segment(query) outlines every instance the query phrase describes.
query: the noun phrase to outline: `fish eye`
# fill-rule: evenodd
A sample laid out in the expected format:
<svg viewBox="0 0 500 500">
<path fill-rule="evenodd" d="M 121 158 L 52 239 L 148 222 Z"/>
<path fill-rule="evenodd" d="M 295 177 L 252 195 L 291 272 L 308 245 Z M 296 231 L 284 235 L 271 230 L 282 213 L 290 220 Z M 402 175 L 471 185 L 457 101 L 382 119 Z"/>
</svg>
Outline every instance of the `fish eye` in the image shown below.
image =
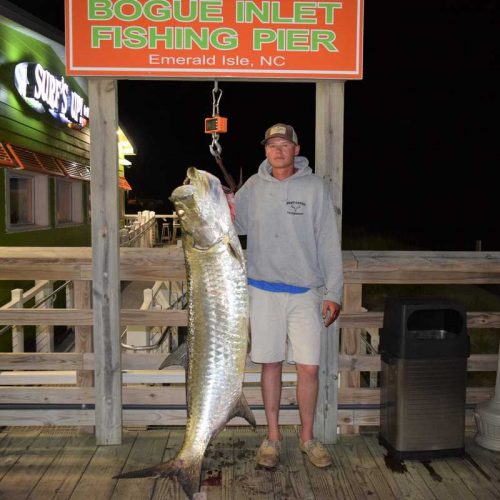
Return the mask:
<svg viewBox="0 0 500 500">
<path fill-rule="evenodd" d="M 181 218 L 185 215 L 185 211 L 182 209 L 180 209 L 176 211 L 177 214 L 179 218 Z"/>
</svg>

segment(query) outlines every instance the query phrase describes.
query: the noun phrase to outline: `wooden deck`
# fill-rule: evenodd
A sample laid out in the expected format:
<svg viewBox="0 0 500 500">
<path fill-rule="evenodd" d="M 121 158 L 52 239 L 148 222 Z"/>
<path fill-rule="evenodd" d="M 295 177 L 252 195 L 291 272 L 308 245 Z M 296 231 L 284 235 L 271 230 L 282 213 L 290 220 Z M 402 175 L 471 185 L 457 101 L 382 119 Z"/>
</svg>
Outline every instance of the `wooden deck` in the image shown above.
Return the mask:
<svg viewBox="0 0 500 500">
<path fill-rule="evenodd" d="M 385 459 L 385 450 L 378 445 L 376 434 L 341 437 L 338 443 L 329 447 L 334 459 L 334 466 L 323 470 L 316 469 L 305 460 L 298 447 L 296 426 L 284 427 L 284 442 L 280 467 L 273 471 L 260 470 L 255 467 L 255 451 L 266 430 L 261 426 L 256 433 L 247 427 L 226 428 L 208 448 L 203 468 L 203 491 L 208 499 L 259 499 L 384 499 L 496 499 L 500 498 L 500 455 L 477 446 L 469 433 L 466 442 L 467 457 L 437 460 L 428 463 L 415 461 L 391 463 Z M 121 471 L 145 467 L 174 456 L 182 441 L 185 428 L 173 427 L 150 430 L 126 430 L 122 446 L 96 446 L 94 436 L 82 434 L 71 428 L 5 428 L 0 431 L 0 500 L 37 500 L 60 499 L 82 500 L 135 499 L 186 499 L 175 479 L 143 479 L 113 480 L 113 476 Z"/>
</svg>

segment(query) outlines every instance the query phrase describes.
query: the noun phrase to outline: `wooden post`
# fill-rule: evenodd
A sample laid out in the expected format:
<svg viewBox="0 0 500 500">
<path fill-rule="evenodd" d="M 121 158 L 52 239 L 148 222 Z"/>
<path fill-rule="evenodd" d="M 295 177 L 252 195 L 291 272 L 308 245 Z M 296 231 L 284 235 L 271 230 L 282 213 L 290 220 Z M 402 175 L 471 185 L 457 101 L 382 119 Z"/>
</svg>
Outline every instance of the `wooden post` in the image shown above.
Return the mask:
<svg viewBox="0 0 500 500">
<path fill-rule="evenodd" d="M 76 309 L 91 309 L 91 283 L 88 281 L 74 281 L 74 303 Z M 75 328 L 75 352 L 93 352 L 92 331 L 92 327 L 77 325 Z M 94 387 L 94 372 L 91 370 L 78 370 L 76 373 L 76 383 L 77 387 Z M 95 430 L 95 426 L 80 426 L 80 432 L 93 433 Z"/>
<path fill-rule="evenodd" d="M 19 352 L 17 353 L 25 352 L 24 341 L 24 326 L 20 325 L 12 325 L 12 352 Z M 15 308 L 24 308 L 23 297 L 23 289 L 12 289 L 11 292 L 11 300 L 16 302 L 12 307 Z"/>
<path fill-rule="evenodd" d="M 344 297 L 343 310 L 347 313 L 362 312 L 362 284 L 346 284 L 344 287 Z M 343 328 L 342 331 L 341 345 L 340 349 L 342 354 L 355 355 L 360 354 L 361 350 L 360 346 L 361 338 L 361 329 L 347 328 Z M 360 388 L 360 371 L 353 372 L 345 372 L 341 374 L 340 381 L 341 388 Z M 347 425 L 349 426 L 341 426 L 340 432 L 352 434 L 360 432 L 358 426 Z"/>
<path fill-rule="evenodd" d="M 341 236 L 342 208 L 343 152 L 344 122 L 344 81 L 322 81 L 316 83 L 316 125 L 315 172 L 329 183 L 336 213 L 338 230 Z M 339 328 L 335 324 L 324 331 L 322 337 L 319 391 L 315 422 L 315 435 L 322 441 L 326 443 L 335 443 L 337 438 L 337 429 L 338 373 L 339 367 L 338 360 Z"/>
<path fill-rule="evenodd" d="M 36 352 L 54 352 L 54 329 L 53 325 L 36 325 Z M 53 290 L 53 281 L 39 280 L 35 281 L 35 286 L 44 282 L 48 283 L 39 293 L 35 295 L 35 303 L 41 302 L 43 300 L 51 294 Z M 40 304 L 39 308 L 43 309 L 52 308 L 52 300 L 47 300 Z"/>
<path fill-rule="evenodd" d="M 91 174 L 92 238 L 92 274 L 93 282 L 92 289 L 94 326 L 96 406 L 96 432 L 97 444 L 107 445 L 122 444 L 122 386 L 120 332 L 119 218 L 118 156 L 117 133 L 118 128 L 117 107 L 117 80 L 89 78 L 89 101 L 92 112 L 91 137 Z"/>
</svg>

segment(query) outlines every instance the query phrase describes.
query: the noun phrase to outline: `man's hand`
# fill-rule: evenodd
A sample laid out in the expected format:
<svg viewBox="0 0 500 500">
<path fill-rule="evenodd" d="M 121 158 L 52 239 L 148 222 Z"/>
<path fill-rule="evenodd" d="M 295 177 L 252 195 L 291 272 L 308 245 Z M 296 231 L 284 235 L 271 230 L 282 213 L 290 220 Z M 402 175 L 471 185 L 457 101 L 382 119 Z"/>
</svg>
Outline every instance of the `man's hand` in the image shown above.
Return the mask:
<svg viewBox="0 0 500 500">
<path fill-rule="evenodd" d="M 341 305 L 329 300 L 324 300 L 322 307 L 322 315 L 325 327 L 329 326 L 339 317 Z"/>
</svg>

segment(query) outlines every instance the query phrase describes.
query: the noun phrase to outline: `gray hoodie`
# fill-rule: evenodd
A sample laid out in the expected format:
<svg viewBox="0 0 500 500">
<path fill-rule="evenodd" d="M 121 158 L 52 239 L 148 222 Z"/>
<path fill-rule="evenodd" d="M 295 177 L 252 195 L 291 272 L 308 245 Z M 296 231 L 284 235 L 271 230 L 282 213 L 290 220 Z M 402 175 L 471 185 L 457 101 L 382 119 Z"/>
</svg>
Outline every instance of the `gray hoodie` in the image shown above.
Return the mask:
<svg viewBox="0 0 500 500">
<path fill-rule="evenodd" d="M 306 158 L 297 156 L 295 160 L 296 173 L 285 180 L 279 181 L 271 175 L 272 169 L 267 159 L 262 162 L 257 173 L 250 178 L 236 194 L 236 228 L 239 234 L 247 234 L 248 276 L 253 279 L 312 288 L 325 287 L 325 298 L 340 304 L 342 299 L 343 274 L 341 249 L 334 210 L 328 187 L 321 178 L 313 174 Z"/>
</svg>

